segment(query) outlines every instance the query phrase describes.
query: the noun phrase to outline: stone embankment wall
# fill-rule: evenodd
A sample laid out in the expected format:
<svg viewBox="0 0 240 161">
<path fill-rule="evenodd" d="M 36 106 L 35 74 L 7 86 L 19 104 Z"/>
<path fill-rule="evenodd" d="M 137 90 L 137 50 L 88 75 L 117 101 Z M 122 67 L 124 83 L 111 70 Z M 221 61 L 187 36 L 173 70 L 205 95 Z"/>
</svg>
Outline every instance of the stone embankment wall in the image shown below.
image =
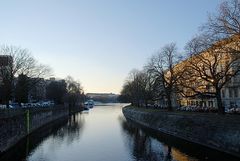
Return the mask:
<svg viewBox="0 0 240 161">
<path fill-rule="evenodd" d="M 27 109 L 18 109 L 0 110 L 0 153 L 5 151 L 7 150 L 14 145 L 20 140 L 35 130 L 44 125 L 53 121 L 69 115 L 69 109 L 65 107 L 57 107 L 53 108 L 41 108 L 35 109 L 31 108 Z"/>
<path fill-rule="evenodd" d="M 144 126 L 160 132 L 175 136 L 185 140 L 205 146 L 234 155 L 240 157 L 240 115 L 228 115 L 222 116 L 215 114 L 193 113 L 175 112 L 171 112 L 151 110 L 129 107 L 123 108 L 123 113 L 126 118 Z"/>
</svg>

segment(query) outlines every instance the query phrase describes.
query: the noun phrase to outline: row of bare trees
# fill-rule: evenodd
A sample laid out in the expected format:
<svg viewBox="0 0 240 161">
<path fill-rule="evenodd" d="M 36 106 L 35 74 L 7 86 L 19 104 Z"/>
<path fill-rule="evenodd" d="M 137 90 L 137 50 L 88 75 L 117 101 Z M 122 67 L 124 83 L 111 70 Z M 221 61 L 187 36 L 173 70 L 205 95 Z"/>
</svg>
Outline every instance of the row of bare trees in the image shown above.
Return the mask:
<svg viewBox="0 0 240 161">
<path fill-rule="evenodd" d="M 8 108 L 9 106 L 9 101 L 13 98 L 15 94 L 19 94 L 19 95 L 15 97 L 19 98 L 24 92 L 26 93 L 35 85 L 39 82 L 41 78 L 49 77 L 52 73 L 51 68 L 45 65 L 38 63 L 27 49 L 23 49 L 15 46 L 2 45 L 0 49 L 1 62 L 0 67 L 1 89 L 1 96 L 2 102 L 6 104 Z M 17 78 L 21 79 L 18 84 L 17 88 L 15 88 L 14 81 Z"/>
<path fill-rule="evenodd" d="M 126 81 L 121 92 L 120 99 L 120 101 L 125 102 L 131 102 L 133 105 L 140 106 L 144 104 L 147 105 L 149 100 L 153 97 L 153 85 L 152 78 L 148 73 L 144 71 L 140 71 L 135 69 L 130 72 L 129 76 Z"/>
<path fill-rule="evenodd" d="M 52 71 L 50 67 L 46 65 L 40 64 L 32 55 L 29 50 L 14 46 L 2 45 L 0 48 L 0 97 L 1 103 L 6 104 L 9 108 L 9 102 L 13 99 L 20 104 L 23 103 L 27 103 L 28 101 L 29 92 L 36 87 L 36 85 L 42 81 L 46 78 L 52 77 Z M 79 100 L 83 100 L 84 94 L 83 89 L 80 83 L 69 76 L 64 82 L 53 82 L 49 84 L 46 88 L 47 92 L 47 97 L 52 100 L 53 100 L 58 104 L 63 104 L 64 102 L 68 102 L 70 106 L 75 106 Z"/>
<path fill-rule="evenodd" d="M 75 80 L 74 79 L 73 77 L 69 76 L 65 77 L 67 78 L 61 80 L 55 81 L 50 82 L 46 87 L 46 95 L 47 99 L 52 100 L 58 105 L 67 103 L 69 107 L 73 107 L 81 105 L 85 100 L 85 96 L 83 88 L 80 82 Z"/>
<path fill-rule="evenodd" d="M 139 106 L 144 105 L 146 106 L 147 104 L 157 100 L 166 100 L 168 109 L 172 111 L 172 98 L 178 90 L 177 85 L 182 75 L 183 71 L 175 66 L 181 59 L 178 55 L 177 49 L 175 43 L 171 43 L 166 45 L 156 54 L 152 56 L 144 67 L 142 71 L 136 70 L 131 71 L 128 78 L 125 83 L 121 92 L 121 99 L 125 101 L 129 101 L 133 104 Z"/>
<path fill-rule="evenodd" d="M 124 98 L 133 103 L 144 101 L 150 101 L 159 100 L 163 98 L 167 100 L 167 106 L 169 110 L 172 110 L 172 101 L 175 96 L 198 98 L 216 98 L 219 113 L 223 114 L 225 110 L 223 105 L 221 92 L 225 85 L 227 85 L 229 81 L 240 73 L 240 2 L 237 0 L 233 0 L 230 2 L 224 2 L 220 5 L 218 13 L 210 15 L 208 22 L 201 27 L 200 33 L 187 43 L 185 48 L 187 54 L 183 56 L 179 54 L 175 43 L 171 43 L 166 45 L 156 54 L 152 56 L 147 64 L 142 71 L 135 72 L 130 74 L 135 76 L 127 80 L 123 87 L 120 97 Z M 149 93 L 146 98 L 145 93 Z M 139 77 L 143 75 L 146 77 Z"/>
<path fill-rule="evenodd" d="M 80 82 L 75 80 L 70 76 L 68 76 L 65 80 L 67 84 L 66 88 L 67 90 L 66 100 L 64 100 L 68 103 L 69 107 L 73 107 L 81 105 L 85 100 L 85 96 L 84 92 L 83 87 L 82 87 Z"/>
</svg>

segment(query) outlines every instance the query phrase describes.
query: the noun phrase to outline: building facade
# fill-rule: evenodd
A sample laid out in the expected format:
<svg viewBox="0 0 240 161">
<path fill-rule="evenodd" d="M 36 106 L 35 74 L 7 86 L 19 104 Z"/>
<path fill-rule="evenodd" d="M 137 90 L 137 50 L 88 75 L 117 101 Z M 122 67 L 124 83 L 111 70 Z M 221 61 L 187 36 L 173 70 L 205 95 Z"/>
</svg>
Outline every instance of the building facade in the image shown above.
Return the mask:
<svg viewBox="0 0 240 161">
<path fill-rule="evenodd" d="M 217 81 L 214 79 L 219 77 L 219 84 L 223 84 L 221 91 L 221 97 L 224 108 L 240 107 L 240 55 L 239 51 L 240 47 L 240 39 L 239 35 L 226 39 L 225 39 L 215 44 L 210 48 L 202 52 L 192 56 L 185 60 L 175 65 L 174 70 L 185 73 L 182 77 L 183 79 L 179 81 L 177 85 L 180 90 L 180 92 L 172 96 L 173 102 L 175 107 L 182 106 L 193 106 L 208 107 L 217 108 L 217 101 L 215 93 L 216 88 L 213 88 L 213 83 L 209 81 Z M 236 75 L 232 74 L 238 71 Z M 225 81 L 230 78 L 231 80 Z M 202 70 L 201 72 L 197 70 Z"/>
</svg>

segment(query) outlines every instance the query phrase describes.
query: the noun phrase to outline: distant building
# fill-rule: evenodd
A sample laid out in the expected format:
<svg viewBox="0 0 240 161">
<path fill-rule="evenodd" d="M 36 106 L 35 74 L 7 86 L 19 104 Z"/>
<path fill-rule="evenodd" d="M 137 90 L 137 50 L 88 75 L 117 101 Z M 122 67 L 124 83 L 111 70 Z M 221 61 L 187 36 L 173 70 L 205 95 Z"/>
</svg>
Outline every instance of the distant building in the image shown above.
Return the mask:
<svg viewBox="0 0 240 161">
<path fill-rule="evenodd" d="M 30 83 L 29 81 L 30 85 L 29 83 L 30 89 L 28 95 L 28 102 L 35 102 L 42 101 L 47 99 L 47 92 L 46 90 L 48 85 L 52 82 L 64 82 L 65 84 L 65 80 L 63 79 L 56 79 L 53 77 L 49 79 L 39 78 L 30 78 Z M 16 85 L 17 80 L 16 78 L 15 83 Z"/>
<path fill-rule="evenodd" d="M 10 68 L 9 68 L 12 64 L 13 63 L 13 59 L 12 56 L 8 55 L 0 55 L 0 103 L 3 103 L 4 101 L 4 96 L 5 98 L 3 83 L 3 78 L 6 78 L 6 75 L 10 75 L 6 73 L 8 73 Z"/>
<path fill-rule="evenodd" d="M 13 58 L 11 56 L 7 55 L 0 55 L 0 85 L 2 82 L 3 75 L 1 75 L 5 72 L 7 72 L 7 67 L 11 65 L 13 62 Z"/>
<path fill-rule="evenodd" d="M 32 83 L 33 83 L 32 87 L 29 92 L 29 102 L 37 102 L 43 100 L 47 99 L 46 98 L 46 88 L 47 82 L 42 78 L 32 78 Z"/>
<path fill-rule="evenodd" d="M 92 99 L 92 100 L 104 103 L 115 103 L 119 101 L 117 99 L 119 95 L 111 93 L 88 93 L 86 94 L 87 98 Z"/>
<path fill-rule="evenodd" d="M 52 82 L 65 82 L 65 80 L 63 79 L 58 79 L 54 77 L 49 77 L 51 78 L 44 80 L 46 81 L 46 85 L 48 85 Z"/>
</svg>

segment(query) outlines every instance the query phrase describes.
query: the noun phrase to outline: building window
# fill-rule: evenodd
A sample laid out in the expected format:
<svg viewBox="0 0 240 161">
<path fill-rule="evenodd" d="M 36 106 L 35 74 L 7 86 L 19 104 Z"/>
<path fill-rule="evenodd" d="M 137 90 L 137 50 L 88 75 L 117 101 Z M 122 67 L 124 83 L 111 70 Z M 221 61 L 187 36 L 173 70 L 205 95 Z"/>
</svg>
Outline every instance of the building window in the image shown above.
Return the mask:
<svg viewBox="0 0 240 161">
<path fill-rule="evenodd" d="M 213 101 L 208 101 L 208 105 L 209 107 L 213 107 Z"/>
<path fill-rule="evenodd" d="M 207 105 L 206 101 L 202 101 L 202 107 L 207 107 Z"/>
</svg>

